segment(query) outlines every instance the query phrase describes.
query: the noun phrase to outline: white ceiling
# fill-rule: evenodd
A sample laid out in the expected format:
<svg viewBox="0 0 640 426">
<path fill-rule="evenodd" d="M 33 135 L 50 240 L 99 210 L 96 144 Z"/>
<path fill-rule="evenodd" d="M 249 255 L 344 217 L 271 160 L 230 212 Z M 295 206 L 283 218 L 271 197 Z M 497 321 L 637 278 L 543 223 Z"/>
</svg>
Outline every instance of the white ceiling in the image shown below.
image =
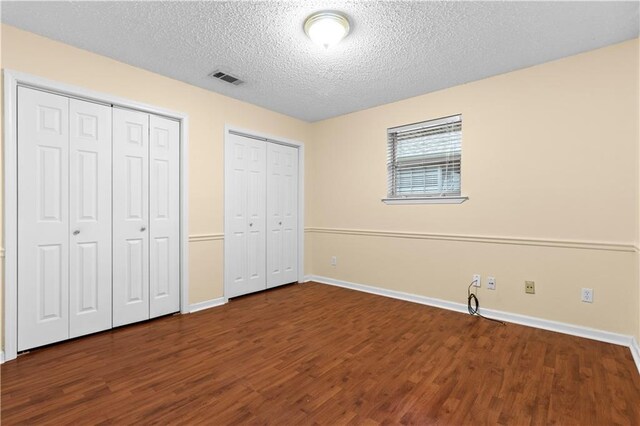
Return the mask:
<svg viewBox="0 0 640 426">
<path fill-rule="evenodd" d="M 434 2 L 310 1 L 213 2 L 2 2 L 2 22 L 198 86 L 308 121 L 315 121 L 375 106 L 544 62 L 637 37 L 639 32 L 639 2 Z M 337 47 L 327 50 L 310 43 L 303 31 L 303 23 L 308 14 L 321 9 L 340 10 L 350 16 L 352 33 Z M 244 85 L 235 86 L 212 79 L 207 75 L 218 68 L 246 80 Z"/>
</svg>

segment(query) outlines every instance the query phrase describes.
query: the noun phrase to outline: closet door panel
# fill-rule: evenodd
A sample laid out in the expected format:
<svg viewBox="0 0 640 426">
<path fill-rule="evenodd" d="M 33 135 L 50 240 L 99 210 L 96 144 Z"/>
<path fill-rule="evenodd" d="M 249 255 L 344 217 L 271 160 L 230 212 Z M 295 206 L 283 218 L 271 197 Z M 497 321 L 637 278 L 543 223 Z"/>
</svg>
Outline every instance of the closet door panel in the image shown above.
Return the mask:
<svg viewBox="0 0 640 426">
<path fill-rule="evenodd" d="M 229 135 L 225 147 L 225 237 L 224 241 L 225 259 L 224 273 L 225 277 L 225 297 L 233 297 L 242 294 L 247 285 L 246 253 L 247 247 L 247 237 L 246 233 L 247 221 L 246 201 L 247 187 L 247 178 L 246 161 L 247 143 L 246 139 L 233 135 Z"/>
<path fill-rule="evenodd" d="M 150 215 L 149 223 L 150 239 L 150 318 L 179 311 L 180 299 L 180 257 L 179 234 L 179 205 L 180 201 L 179 188 L 179 163 L 180 159 L 179 138 L 179 122 L 151 115 L 150 122 Z"/>
<path fill-rule="evenodd" d="M 18 243 L 18 350 L 24 350 L 66 339 L 69 335 L 68 301 L 69 297 L 69 220 L 68 212 L 69 189 L 69 102 L 68 98 L 19 86 L 18 91 Z"/>
<path fill-rule="evenodd" d="M 268 229 L 267 242 L 267 286 L 272 287 L 283 284 L 283 264 L 282 260 L 283 240 L 282 226 L 283 216 L 282 206 L 283 202 L 283 164 L 282 147 L 268 142 L 267 147 L 267 225 Z"/>
<path fill-rule="evenodd" d="M 283 259 L 284 282 L 298 282 L 298 234 L 300 231 L 298 225 L 298 185 L 299 179 L 298 162 L 298 148 L 286 147 L 283 153 L 284 160 L 283 183 Z"/>
<path fill-rule="evenodd" d="M 267 224 L 268 228 L 267 245 L 267 288 L 297 281 L 298 235 L 298 149 L 291 147 L 267 142 Z"/>
<path fill-rule="evenodd" d="M 111 328 L 112 323 L 111 228 L 112 223 L 111 214 L 111 138 L 112 134 L 111 107 L 78 100 L 70 99 L 70 176 L 69 211 L 71 235 L 70 240 L 70 253 L 69 300 L 70 322 L 69 329 L 71 338 Z"/>
<path fill-rule="evenodd" d="M 298 275 L 298 149 L 273 143 L 267 143 L 267 225 L 269 230 L 267 240 L 267 288 L 298 281 Z"/>
<path fill-rule="evenodd" d="M 248 255 L 247 264 L 247 276 L 250 288 L 266 289 L 266 251 L 266 237 L 265 233 L 266 229 L 266 147 L 264 142 L 255 140 L 249 139 L 248 178 L 247 192 L 248 197 L 247 208 L 247 217 L 249 222 L 247 248 Z"/>
<path fill-rule="evenodd" d="M 149 234 L 148 230 L 149 204 L 149 115 L 140 112 L 114 108 L 113 113 L 113 287 L 113 327 L 147 319 L 149 318 Z"/>
<path fill-rule="evenodd" d="M 231 134 L 227 138 L 225 149 L 225 297 L 232 297 L 266 289 L 265 264 L 265 174 L 266 148 L 263 142 Z"/>
</svg>

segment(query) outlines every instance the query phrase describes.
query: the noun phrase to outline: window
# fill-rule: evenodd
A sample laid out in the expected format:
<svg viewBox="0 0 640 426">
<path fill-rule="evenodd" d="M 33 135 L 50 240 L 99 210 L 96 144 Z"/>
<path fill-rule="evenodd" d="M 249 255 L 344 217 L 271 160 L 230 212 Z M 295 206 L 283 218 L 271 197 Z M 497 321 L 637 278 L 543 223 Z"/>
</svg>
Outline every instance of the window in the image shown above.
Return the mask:
<svg viewBox="0 0 640 426">
<path fill-rule="evenodd" d="M 462 122 L 461 115 L 447 117 L 388 129 L 388 155 L 387 159 L 388 177 L 388 198 L 382 201 L 409 201 L 413 199 L 426 199 L 455 200 L 452 202 L 463 202 L 466 198 L 460 197 L 461 179 L 461 142 Z"/>
</svg>

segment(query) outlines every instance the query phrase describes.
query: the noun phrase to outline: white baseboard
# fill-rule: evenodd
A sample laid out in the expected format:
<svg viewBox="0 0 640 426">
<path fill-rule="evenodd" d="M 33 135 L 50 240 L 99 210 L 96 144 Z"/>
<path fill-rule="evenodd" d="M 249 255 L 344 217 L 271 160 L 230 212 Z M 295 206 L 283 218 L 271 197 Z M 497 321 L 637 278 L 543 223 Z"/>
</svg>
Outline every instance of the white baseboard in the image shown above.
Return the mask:
<svg viewBox="0 0 640 426">
<path fill-rule="evenodd" d="M 4 351 L 0 351 L 0 364 L 3 364 L 5 361 Z"/>
<path fill-rule="evenodd" d="M 634 337 L 591 328 L 507 312 L 483 308 L 481 312 L 486 316 L 508 322 L 551 331 L 619 345 L 629 347 L 632 353 L 636 366 L 640 373 L 640 350 Z M 310 275 L 305 277 L 305 281 L 312 281 L 392 298 L 464 313 L 468 313 L 467 305 L 460 303 L 382 288 L 349 282 L 321 276 Z"/>
<path fill-rule="evenodd" d="M 634 360 L 639 371 L 640 373 L 640 346 L 638 342 L 635 338 L 632 338 L 632 341 L 630 347 L 631 353 Z"/>
<path fill-rule="evenodd" d="M 223 305 L 227 302 L 223 297 L 218 298 L 192 304 L 189 305 L 189 313 L 193 313 L 199 311 Z"/>
</svg>

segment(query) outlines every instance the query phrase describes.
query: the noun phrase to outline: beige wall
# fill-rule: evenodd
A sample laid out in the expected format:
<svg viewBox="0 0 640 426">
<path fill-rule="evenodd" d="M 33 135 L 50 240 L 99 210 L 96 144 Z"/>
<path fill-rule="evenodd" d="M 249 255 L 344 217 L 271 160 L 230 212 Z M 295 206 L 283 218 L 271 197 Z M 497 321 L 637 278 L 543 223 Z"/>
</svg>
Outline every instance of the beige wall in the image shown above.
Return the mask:
<svg viewBox="0 0 640 426">
<path fill-rule="evenodd" d="M 497 276 L 498 290 L 489 293 L 483 286 L 479 293 L 481 306 L 622 333 L 640 337 L 640 259 L 633 246 L 640 246 L 640 191 L 638 120 L 638 39 L 546 64 L 328 120 L 310 124 L 4 25 L 0 66 L 190 114 L 190 235 L 204 236 L 190 243 L 190 304 L 222 296 L 223 168 L 223 129 L 224 123 L 306 142 L 306 273 L 465 303 L 467 285 L 473 273 Z M 386 192 L 385 128 L 457 113 L 463 113 L 463 192 L 471 199 L 462 205 L 387 206 L 379 202 Z M 595 288 L 595 302 L 591 305 L 579 302 L 579 287 Z M 524 295 L 523 280 L 536 280 L 537 295 Z M 328 258 L 338 256 L 338 267 L 331 268 Z"/>
<path fill-rule="evenodd" d="M 195 303 L 223 296 L 222 260 L 223 206 L 223 137 L 224 125 L 228 124 L 269 134 L 304 142 L 308 139 L 308 123 L 249 104 L 226 97 L 101 56 L 41 37 L 9 26 L 2 25 L 1 67 L 28 73 L 49 79 L 189 114 L 189 235 L 205 235 L 200 241 L 189 243 L 190 256 L 189 271 L 190 275 L 189 302 Z"/>
<path fill-rule="evenodd" d="M 606 48 L 313 124 L 308 152 L 307 179 L 313 183 L 308 192 L 307 234 L 313 254 L 310 272 L 322 276 L 465 303 L 466 289 L 474 272 L 497 277 L 497 291 L 479 290 L 479 300 L 484 307 L 633 335 L 640 334 L 639 315 L 638 255 L 633 247 L 638 235 L 638 39 Z M 462 193 L 470 198 L 462 205 L 384 205 L 380 200 L 386 194 L 386 128 L 459 113 L 463 114 Z M 580 287 L 593 287 L 595 296 L 593 305 L 580 302 Z M 537 295 L 524 295 L 524 280 L 535 280 Z M 455 241 L 444 241 L 426 234 L 441 234 Z M 338 256 L 338 267 L 330 267 L 330 256 Z M 410 239 L 394 233 L 412 233 Z"/>
</svg>

